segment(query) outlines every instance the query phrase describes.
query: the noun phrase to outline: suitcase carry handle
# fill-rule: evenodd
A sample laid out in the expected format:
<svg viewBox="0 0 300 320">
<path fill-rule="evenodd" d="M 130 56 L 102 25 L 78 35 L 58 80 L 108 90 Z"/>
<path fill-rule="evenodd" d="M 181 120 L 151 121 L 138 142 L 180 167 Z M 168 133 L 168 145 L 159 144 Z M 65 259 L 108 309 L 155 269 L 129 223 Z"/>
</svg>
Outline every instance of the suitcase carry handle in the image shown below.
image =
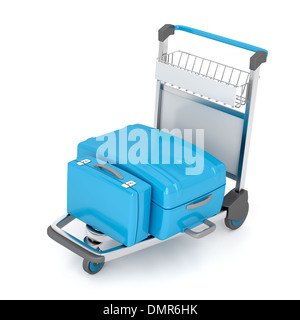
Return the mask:
<svg viewBox="0 0 300 320">
<path fill-rule="evenodd" d="M 105 170 L 112 174 L 116 177 L 122 180 L 125 178 L 118 172 L 114 169 L 106 165 L 96 164 L 95 163 L 94 167 Z"/>
<path fill-rule="evenodd" d="M 211 195 L 208 196 L 203 200 L 199 202 L 195 203 L 193 203 L 187 206 L 186 209 L 189 210 L 195 209 L 200 207 L 208 203 L 213 197 L 212 193 Z"/>
<path fill-rule="evenodd" d="M 190 229 L 186 229 L 184 232 L 188 235 L 194 238 L 198 239 L 203 238 L 203 237 L 208 235 L 214 231 L 216 230 L 216 225 L 212 222 L 208 220 L 204 220 L 203 223 L 204 224 L 207 226 L 208 226 L 208 228 L 202 231 L 198 232 L 196 232 Z"/>
</svg>

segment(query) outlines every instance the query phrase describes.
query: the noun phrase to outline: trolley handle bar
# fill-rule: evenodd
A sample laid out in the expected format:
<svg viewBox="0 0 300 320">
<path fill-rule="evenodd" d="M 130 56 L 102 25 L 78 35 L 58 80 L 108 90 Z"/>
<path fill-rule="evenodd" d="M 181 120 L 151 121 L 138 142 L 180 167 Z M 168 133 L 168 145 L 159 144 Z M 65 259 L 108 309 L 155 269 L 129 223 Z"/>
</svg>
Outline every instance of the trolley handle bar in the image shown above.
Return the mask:
<svg viewBox="0 0 300 320">
<path fill-rule="evenodd" d="M 228 38 L 217 35 L 200 30 L 181 25 L 177 25 L 165 24 L 160 30 L 159 28 L 158 37 L 159 41 L 163 42 L 171 35 L 175 34 L 175 30 L 179 30 L 182 31 L 207 38 L 213 40 L 234 46 L 240 48 L 251 51 L 256 53 L 251 57 L 250 62 L 250 70 L 256 70 L 262 63 L 266 62 L 268 51 L 262 48 L 245 43 Z"/>
</svg>

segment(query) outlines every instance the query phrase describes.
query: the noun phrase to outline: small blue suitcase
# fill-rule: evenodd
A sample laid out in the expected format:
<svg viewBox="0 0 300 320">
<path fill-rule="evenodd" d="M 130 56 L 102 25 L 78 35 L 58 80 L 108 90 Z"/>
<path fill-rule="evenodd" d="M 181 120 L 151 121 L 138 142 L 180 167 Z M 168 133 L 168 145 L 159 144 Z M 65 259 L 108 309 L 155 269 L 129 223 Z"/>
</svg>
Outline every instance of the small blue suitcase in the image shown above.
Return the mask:
<svg viewBox="0 0 300 320">
<path fill-rule="evenodd" d="M 106 155 L 101 145 L 108 140 L 103 137 L 112 135 L 112 133 L 96 138 L 91 138 L 83 142 L 78 145 L 78 156 L 88 154 L 109 162 L 116 162 L 115 166 L 127 171 L 145 181 L 152 186 L 152 196 L 150 220 L 150 234 L 161 240 L 166 239 L 180 232 L 184 232 L 187 228 L 191 229 L 201 224 L 207 219 L 215 215 L 220 212 L 223 201 L 225 191 L 226 175 L 226 169 L 224 164 L 206 152 L 189 143 L 167 133 L 142 125 L 137 124 L 129 126 L 123 129 L 113 132 L 116 142 L 116 151 Z M 159 153 L 162 149 L 162 139 L 157 140 L 158 145 L 155 149 L 153 137 L 157 132 L 164 138 L 168 138 L 170 142 L 170 149 L 174 150 L 175 146 L 181 145 L 183 152 L 189 149 L 197 153 L 203 162 L 203 169 L 201 174 L 195 175 L 187 175 L 186 170 L 190 165 L 184 162 L 179 163 L 180 154 L 177 160 L 175 154 L 170 153 L 170 164 L 164 164 L 161 157 L 157 164 L 151 164 L 151 150 L 158 150 Z M 146 163 L 131 164 L 128 158 L 127 163 L 123 163 L 124 155 L 122 161 L 119 152 L 121 147 L 117 144 L 125 137 L 119 138 L 125 131 L 128 138 L 134 130 L 141 130 L 147 135 L 147 139 L 148 157 Z M 131 141 L 127 139 L 127 154 L 137 141 Z"/>
<path fill-rule="evenodd" d="M 90 156 L 84 156 L 68 163 L 68 178 L 67 209 L 68 213 L 94 228 L 127 246 L 131 246 L 143 240 L 148 237 L 149 229 L 150 206 L 151 200 L 151 186 L 142 180 L 121 169 L 109 164 L 103 166 L 98 163 L 96 159 Z"/>
</svg>

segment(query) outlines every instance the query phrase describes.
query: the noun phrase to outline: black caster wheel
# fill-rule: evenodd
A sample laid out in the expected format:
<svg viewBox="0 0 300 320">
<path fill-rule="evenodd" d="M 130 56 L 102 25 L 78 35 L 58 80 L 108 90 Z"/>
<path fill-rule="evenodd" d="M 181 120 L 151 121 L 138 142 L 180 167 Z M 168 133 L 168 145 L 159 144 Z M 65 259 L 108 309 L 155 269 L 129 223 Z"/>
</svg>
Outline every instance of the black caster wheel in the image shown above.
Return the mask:
<svg viewBox="0 0 300 320">
<path fill-rule="evenodd" d="M 86 259 L 84 259 L 83 262 L 83 270 L 90 274 L 95 274 L 99 272 L 103 267 L 104 266 L 104 262 L 102 263 L 95 263 L 90 261 Z M 84 242 L 95 249 L 99 251 L 101 251 L 100 247 L 101 243 L 101 242 L 96 241 L 87 237 L 85 237 L 84 240 Z"/>
<path fill-rule="evenodd" d="M 240 228 L 244 223 L 248 215 L 249 208 L 248 197 L 248 192 L 243 189 L 239 192 L 237 192 L 233 188 L 225 197 L 223 203 L 222 209 L 228 211 L 225 220 L 225 224 L 229 229 L 234 230 Z"/>
<path fill-rule="evenodd" d="M 93 275 L 94 274 L 98 273 L 103 267 L 105 263 L 106 262 L 98 263 L 94 263 L 85 259 L 83 261 L 83 269 L 88 273 Z"/>
<path fill-rule="evenodd" d="M 239 221 L 231 220 L 227 218 L 225 218 L 225 224 L 229 229 L 234 230 L 235 230 L 241 227 L 244 223 L 247 217 L 248 213 L 248 211 L 246 215 L 242 220 Z"/>
</svg>

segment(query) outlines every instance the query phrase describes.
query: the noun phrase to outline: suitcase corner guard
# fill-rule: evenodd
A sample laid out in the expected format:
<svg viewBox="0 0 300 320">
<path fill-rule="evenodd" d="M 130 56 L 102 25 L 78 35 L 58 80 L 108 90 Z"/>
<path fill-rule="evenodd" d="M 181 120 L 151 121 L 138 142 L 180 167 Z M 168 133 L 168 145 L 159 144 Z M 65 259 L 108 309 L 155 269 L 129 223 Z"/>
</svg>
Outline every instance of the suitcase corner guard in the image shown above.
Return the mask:
<svg viewBox="0 0 300 320">
<path fill-rule="evenodd" d="M 55 241 L 73 252 L 83 258 L 91 262 L 96 263 L 101 263 L 105 262 L 105 257 L 98 251 L 89 246 L 83 242 L 64 231 L 61 229 L 75 219 L 74 217 L 69 214 L 65 215 L 48 227 L 47 232 L 48 236 Z"/>
</svg>

